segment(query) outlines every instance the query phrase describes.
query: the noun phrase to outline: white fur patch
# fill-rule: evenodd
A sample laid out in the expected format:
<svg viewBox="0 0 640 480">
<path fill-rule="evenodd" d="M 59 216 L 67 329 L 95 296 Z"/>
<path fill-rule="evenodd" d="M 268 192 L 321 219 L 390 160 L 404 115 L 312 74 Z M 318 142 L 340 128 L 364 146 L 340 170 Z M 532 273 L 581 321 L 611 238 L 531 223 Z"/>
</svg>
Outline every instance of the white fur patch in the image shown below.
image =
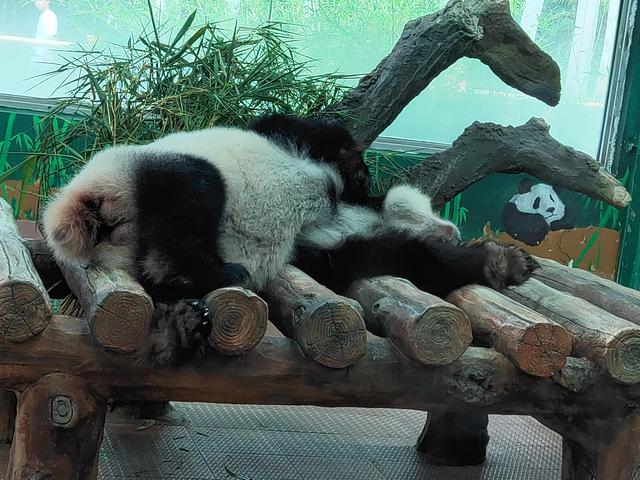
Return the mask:
<svg viewBox="0 0 640 480">
<path fill-rule="evenodd" d="M 334 249 L 340 247 L 349 237 L 371 238 L 379 232 L 382 226 L 382 219 L 380 215 L 373 210 L 363 207 L 339 203 L 336 215 L 324 221 L 310 226 L 304 229 L 298 238 L 299 244 L 313 248 L 330 249 Z"/>
<path fill-rule="evenodd" d="M 399 185 L 391 188 L 387 194 L 383 203 L 383 217 L 385 228 L 403 231 L 417 238 L 421 238 L 433 236 L 448 240 L 460 239 L 459 229 L 451 222 L 442 219 L 433 211 L 431 198 L 416 188 L 408 185 Z"/>
</svg>

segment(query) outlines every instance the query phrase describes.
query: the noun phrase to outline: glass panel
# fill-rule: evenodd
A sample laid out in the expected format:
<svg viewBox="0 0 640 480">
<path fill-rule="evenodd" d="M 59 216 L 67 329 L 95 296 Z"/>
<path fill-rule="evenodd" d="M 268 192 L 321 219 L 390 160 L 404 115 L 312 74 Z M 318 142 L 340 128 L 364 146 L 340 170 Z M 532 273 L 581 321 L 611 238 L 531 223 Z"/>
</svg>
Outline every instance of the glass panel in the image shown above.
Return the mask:
<svg viewBox="0 0 640 480">
<path fill-rule="evenodd" d="M 413 101 L 384 135 L 451 143 L 473 120 L 518 124 L 535 115 L 545 117 L 552 124 L 552 133 L 562 141 L 595 155 L 598 147 L 619 10 L 619 0 L 511 0 L 513 13 L 528 33 L 559 62 L 563 76 L 563 98 L 559 107 L 551 108 L 504 85 L 480 62 L 467 59 L 458 62 L 433 82 L 426 91 Z M 314 67 L 317 72 L 338 72 L 357 75 L 368 72 L 390 51 L 408 19 L 437 11 L 445 5 L 445 0 L 151 0 L 160 24 L 182 23 L 189 13 L 197 8 L 199 13 L 198 21 L 228 21 L 227 25 L 256 26 L 268 20 L 286 22 L 291 30 L 301 33 L 298 46 L 304 53 L 319 60 Z M 108 2 L 96 0 L 5 0 L 0 11 L 0 56 L 7 67 L 0 78 L 0 92 L 48 97 L 56 84 L 38 85 L 31 77 L 50 69 L 59 49 L 91 48 L 97 42 L 122 42 L 132 33 L 139 32 L 148 19 L 148 9 L 146 0 L 115 0 Z"/>
<path fill-rule="evenodd" d="M 61 80 L 44 82 L 33 77 L 53 69 L 52 62 L 59 61 L 58 55 L 69 56 L 73 50 L 109 47 L 110 43 L 123 44 L 131 35 L 140 33 L 149 21 L 149 3 L 145 0 L 5 0 L 0 2 L 0 56 L 6 69 L 0 77 L 0 93 L 49 97 Z M 205 20 L 226 24 L 232 29 L 234 25 L 254 27 L 267 21 L 270 8 L 269 0 L 150 0 L 158 24 L 167 28 L 182 24 L 191 13 L 197 9 L 198 15 L 195 24 L 202 24 Z"/>
<path fill-rule="evenodd" d="M 597 154 L 619 13 L 620 0 L 511 0 L 513 14 L 532 38 L 560 64 L 563 81 L 563 97 L 558 107 L 549 107 L 503 84 L 486 66 L 475 60 L 465 59 L 456 63 L 432 83 L 425 92 L 415 99 L 383 135 L 450 143 L 474 120 L 491 121 L 506 124 L 520 124 L 535 116 L 544 117 L 552 126 L 552 132 L 559 140 L 593 155 Z M 279 20 L 296 22 L 303 25 L 305 39 L 301 42 L 307 54 L 323 60 L 316 68 L 356 74 L 368 72 L 389 52 L 408 20 L 437 10 L 446 4 L 446 0 L 293 0 L 286 2 L 274 1 L 274 18 Z"/>
</svg>

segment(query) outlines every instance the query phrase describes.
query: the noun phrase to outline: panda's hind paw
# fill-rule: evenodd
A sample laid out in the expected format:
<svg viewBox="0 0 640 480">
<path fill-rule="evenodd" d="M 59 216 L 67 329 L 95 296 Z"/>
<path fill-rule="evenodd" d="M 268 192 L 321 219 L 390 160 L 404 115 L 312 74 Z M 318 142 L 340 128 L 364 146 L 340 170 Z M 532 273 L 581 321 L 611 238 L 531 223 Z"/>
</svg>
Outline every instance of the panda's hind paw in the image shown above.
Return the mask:
<svg viewBox="0 0 640 480">
<path fill-rule="evenodd" d="M 487 242 L 484 247 L 488 249 L 488 253 L 484 268 L 484 276 L 490 286 L 498 290 L 501 290 L 509 286 L 520 285 L 530 278 L 533 272 L 540 266 L 530 254 L 521 248 L 514 246 L 502 246 L 491 242 Z"/>
<path fill-rule="evenodd" d="M 203 300 L 195 299 L 186 299 L 170 304 L 158 304 L 154 311 L 151 330 L 147 347 L 145 349 L 145 360 L 160 366 L 175 366 L 186 362 L 195 357 L 204 355 L 208 349 L 208 339 L 212 326 L 210 312 L 208 306 Z"/>
</svg>

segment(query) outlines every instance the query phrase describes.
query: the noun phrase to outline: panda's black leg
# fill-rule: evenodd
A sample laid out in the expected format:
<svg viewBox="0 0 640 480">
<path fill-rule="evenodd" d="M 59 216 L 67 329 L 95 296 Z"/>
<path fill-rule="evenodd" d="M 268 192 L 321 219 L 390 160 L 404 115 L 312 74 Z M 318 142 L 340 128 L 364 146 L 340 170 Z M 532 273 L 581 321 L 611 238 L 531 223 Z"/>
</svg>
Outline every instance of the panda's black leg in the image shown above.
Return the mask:
<svg viewBox="0 0 640 480">
<path fill-rule="evenodd" d="M 490 241 L 480 241 L 463 244 L 455 244 L 437 241 L 427 241 L 425 247 L 429 251 L 422 256 L 429 264 L 425 266 L 436 272 L 442 272 L 435 275 L 427 270 L 414 279 L 417 285 L 428 290 L 444 296 L 456 289 L 469 284 L 480 284 L 500 290 L 512 285 L 518 285 L 526 281 L 539 266 L 530 254 L 518 247 L 500 245 Z"/>
<path fill-rule="evenodd" d="M 480 284 L 499 289 L 525 282 L 538 265 L 528 253 L 516 247 L 508 247 L 489 242 L 478 242 L 471 244 L 456 244 L 435 240 L 417 240 L 400 233 L 393 233 L 370 239 L 349 239 L 341 248 L 334 250 L 309 249 L 302 247 L 297 250 L 294 264 L 321 283 L 339 293 L 343 293 L 355 279 L 383 275 L 391 275 L 406 278 L 423 290 L 443 298 L 457 288 L 470 284 Z"/>
</svg>

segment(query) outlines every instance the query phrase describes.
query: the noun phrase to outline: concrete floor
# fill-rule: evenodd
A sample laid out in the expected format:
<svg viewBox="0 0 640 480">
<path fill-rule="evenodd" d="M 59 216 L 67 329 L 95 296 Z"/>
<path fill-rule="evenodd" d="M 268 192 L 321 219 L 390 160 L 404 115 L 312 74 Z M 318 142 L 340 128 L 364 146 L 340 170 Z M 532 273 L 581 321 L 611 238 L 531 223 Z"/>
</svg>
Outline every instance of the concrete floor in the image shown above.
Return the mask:
<svg viewBox="0 0 640 480">
<path fill-rule="evenodd" d="M 309 407 L 280 407 L 219 405 L 176 403 L 172 414 L 160 421 L 132 421 L 113 415 L 109 417 L 100 456 L 100 478 L 104 480 L 138 478 L 142 479 L 261 480 L 469 480 L 483 479 L 500 480 L 560 480 L 561 438 L 529 417 L 491 417 L 488 459 L 484 466 L 471 468 L 434 467 L 425 464 L 413 447 L 426 419 L 424 413 L 404 410 L 332 409 Z"/>
</svg>

